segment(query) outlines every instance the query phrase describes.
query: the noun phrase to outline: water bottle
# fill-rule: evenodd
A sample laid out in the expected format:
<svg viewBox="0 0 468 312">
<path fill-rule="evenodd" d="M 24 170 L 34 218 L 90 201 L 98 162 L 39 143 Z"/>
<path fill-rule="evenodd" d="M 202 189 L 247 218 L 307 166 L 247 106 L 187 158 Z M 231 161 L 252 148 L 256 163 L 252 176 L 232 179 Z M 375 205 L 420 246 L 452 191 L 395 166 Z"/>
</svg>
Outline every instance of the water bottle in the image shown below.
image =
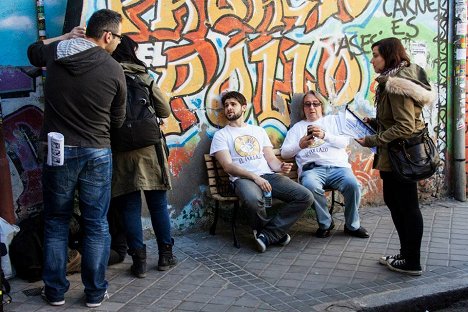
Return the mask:
<svg viewBox="0 0 468 312">
<path fill-rule="evenodd" d="M 272 196 L 271 192 L 266 192 L 265 190 L 264 195 L 264 208 L 271 208 L 272 206 Z"/>
</svg>

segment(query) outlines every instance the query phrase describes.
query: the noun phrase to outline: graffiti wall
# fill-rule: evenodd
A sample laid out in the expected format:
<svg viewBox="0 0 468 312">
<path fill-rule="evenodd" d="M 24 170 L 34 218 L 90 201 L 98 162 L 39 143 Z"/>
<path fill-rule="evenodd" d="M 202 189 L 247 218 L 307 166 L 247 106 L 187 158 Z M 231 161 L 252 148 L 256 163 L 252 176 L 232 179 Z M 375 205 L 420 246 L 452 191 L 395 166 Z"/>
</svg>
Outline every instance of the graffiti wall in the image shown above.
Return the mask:
<svg viewBox="0 0 468 312">
<path fill-rule="evenodd" d="M 101 8 L 110 8 L 124 15 L 123 32 L 139 43 L 138 55 L 146 63 L 161 89 L 169 96 L 173 115 L 164 124 L 171 153 L 170 164 L 174 187 L 170 195 L 171 214 L 175 227 L 182 229 L 196 225 L 206 214 L 208 203 L 204 195 L 206 183 L 203 154 L 208 152 L 211 139 L 216 131 L 225 125 L 219 101 L 221 93 L 226 90 L 237 90 L 245 95 L 249 103 L 246 115 L 247 121 L 265 128 L 275 147 L 280 147 L 290 123 L 290 115 L 293 95 L 312 89 L 320 91 L 332 104 L 332 113 L 343 109 L 348 103 L 361 117 L 376 113 L 373 106 L 375 74 L 370 63 L 372 43 L 385 37 L 394 36 L 402 39 L 413 60 L 426 69 L 439 94 L 439 100 L 425 111 L 426 120 L 432 124 L 433 134 L 438 137 L 441 156 L 445 159 L 445 123 L 446 35 L 447 2 L 434 0 L 323 0 L 319 1 L 287 0 L 200 0 L 183 1 L 163 0 L 103 0 L 97 1 L 83 0 L 80 19 L 83 26 L 94 11 Z M 349 149 L 352 166 L 363 187 L 364 204 L 381 203 L 381 182 L 377 171 L 372 169 L 373 154 L 353 143 Z M 423 193 L 429 196 L 441 192 L 443 167 L 438 176 L 422 185 Z M 11 112 L 4 119 L 30 114 L 32 108 L 24 105 Z"/>
</svg>

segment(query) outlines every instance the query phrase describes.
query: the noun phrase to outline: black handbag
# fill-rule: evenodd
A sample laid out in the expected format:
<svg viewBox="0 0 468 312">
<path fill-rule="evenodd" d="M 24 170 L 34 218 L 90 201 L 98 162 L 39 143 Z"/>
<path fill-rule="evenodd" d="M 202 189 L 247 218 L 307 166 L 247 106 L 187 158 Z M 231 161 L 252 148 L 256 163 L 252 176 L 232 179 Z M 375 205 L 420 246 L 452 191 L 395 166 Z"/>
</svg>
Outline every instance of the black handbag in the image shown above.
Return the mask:
<svg viewBox="0 0 468 312">
<path fill-rule="evenodd" d="M 403 182 L 414 182 L 431 177 L 435 173 L 440 162 L 437 149 L 434 142 L 428 132 L 427 123 L 423 131 L 407 139 L 397 139 L 388 143 L 388 154 L 394 174 Z"/>
</svg>

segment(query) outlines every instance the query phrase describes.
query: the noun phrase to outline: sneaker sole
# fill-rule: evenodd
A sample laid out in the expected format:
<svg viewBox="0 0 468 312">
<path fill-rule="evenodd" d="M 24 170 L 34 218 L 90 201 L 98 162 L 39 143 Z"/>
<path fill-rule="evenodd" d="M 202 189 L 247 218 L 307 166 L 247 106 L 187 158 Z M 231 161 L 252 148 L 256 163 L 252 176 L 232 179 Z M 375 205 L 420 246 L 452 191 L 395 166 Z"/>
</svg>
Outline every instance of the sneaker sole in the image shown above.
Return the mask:
<svg viewBox="0 0 468 312">
<path fill-rule="evenodd" d="M 49 305 L 54 306 L 61 306 L 65 304 L 65 300 L 59 301 L 49 301 L 46 296 L 44 292 L 43 291 L 45 290 L 42 290 L 41 295 L 42 299 L 48 303 Z"/>
<path fill-rule="evenodd" d="M 392 271 L 401 273 L 414 276 L 418 276 L 422 275 L 422 270 L 405 270 L 399 269 L 395 267 L 391 266 L 391 264 L 389 263 L 387 263 L 387 267 Z"/>
<path fill-rule="evenodd" d="M 389 258 L 390 259 L 394 259 L 392 258 L 391 258 L 388 256 L 383 256 L 379 258 L 379 263 L 383 265 L 387 265 L 388 263 Z"/>
<path fill-rule="evenodd" d="M 107 291 L 104 294 L 102 301 L 97 303 L 88 303 L 87 301 L 86 306 L 89 308 L 95 308 L 100 307 L 105 300 L 109 299 L 109 295 Z"/>
<path fill-rule="evenodd" d="M 256 241 L 257 245 L 257 249 L 260 253 L 264 253 L 265 252 L 267 248 L 265 244 L 259 239 L 257 237 Z"/>
</svg>

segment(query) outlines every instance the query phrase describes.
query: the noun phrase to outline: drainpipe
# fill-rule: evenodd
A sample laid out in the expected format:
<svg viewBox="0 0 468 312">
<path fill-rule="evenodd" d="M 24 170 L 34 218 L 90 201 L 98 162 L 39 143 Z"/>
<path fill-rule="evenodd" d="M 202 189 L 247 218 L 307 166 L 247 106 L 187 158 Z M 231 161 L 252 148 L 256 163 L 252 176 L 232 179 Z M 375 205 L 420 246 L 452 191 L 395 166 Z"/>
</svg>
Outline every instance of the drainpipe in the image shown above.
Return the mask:
<svg viewBox="0 0 468 312">
<path fill-rule="evenodd" d="M 449 74 L 453 73 L 453 102 L 453 113 L 452 117 L 453 137 L 453 167 L 452 180 L 454 199 L 461 201 L 466 201 L 466 173 L 465 144 L 465 101 L 466 97 L 465 93 L 466 75 L 466 45 L 467 23 L 466 17 L 467 9 L 467 5 L 466 0 L 451 0 L 449 10 L 449 38 L 453 38 L 453 49 L 454 53 L 453 68 Z"/>
</svg>

